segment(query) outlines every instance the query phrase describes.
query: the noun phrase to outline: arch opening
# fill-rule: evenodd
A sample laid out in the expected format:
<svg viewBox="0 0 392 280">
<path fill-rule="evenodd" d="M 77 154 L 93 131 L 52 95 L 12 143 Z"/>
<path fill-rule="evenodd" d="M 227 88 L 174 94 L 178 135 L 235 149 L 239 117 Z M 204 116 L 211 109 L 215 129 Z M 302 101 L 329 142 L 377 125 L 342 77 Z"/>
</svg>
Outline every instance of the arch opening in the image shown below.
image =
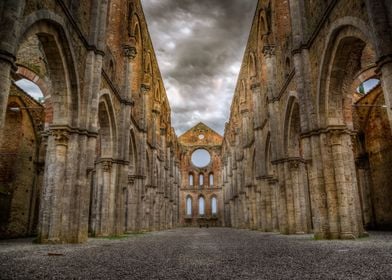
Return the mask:
<svg viewBox="0 0 392 280">
<path fill-rule="evenodd" d="M 199 199 L 199 214 L 200 216 L 204 216 L 205 214 L 205 200 L 203 196 L 200 196 Z"/>
</svg>

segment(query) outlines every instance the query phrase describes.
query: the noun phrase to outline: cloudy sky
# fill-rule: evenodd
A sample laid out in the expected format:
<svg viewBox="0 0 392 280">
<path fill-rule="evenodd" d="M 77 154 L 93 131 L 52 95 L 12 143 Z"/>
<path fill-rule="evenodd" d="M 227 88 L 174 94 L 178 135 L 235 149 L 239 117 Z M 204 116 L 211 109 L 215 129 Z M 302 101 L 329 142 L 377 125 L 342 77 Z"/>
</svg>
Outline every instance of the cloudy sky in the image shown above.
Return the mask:
<svg viewBox="0 0 392 280">
<path fill-rule="evenodd" d="M 250 29 L 257 0 L 142 0 L 143 7 L 167 93 L 172 111 L 172 123 L 178 136 L 200 121 L 205 123 L 223 135 L 224 125 L 228 118 L 231 101 Z"/>
</svg>

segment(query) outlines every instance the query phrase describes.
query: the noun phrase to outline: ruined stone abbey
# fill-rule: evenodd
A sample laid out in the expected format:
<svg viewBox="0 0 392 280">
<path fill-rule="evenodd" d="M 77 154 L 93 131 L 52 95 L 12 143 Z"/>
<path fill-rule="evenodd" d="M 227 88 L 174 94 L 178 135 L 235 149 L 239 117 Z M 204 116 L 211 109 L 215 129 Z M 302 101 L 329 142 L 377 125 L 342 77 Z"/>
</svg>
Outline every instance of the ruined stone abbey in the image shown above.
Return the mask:
<svg viewBox="0 0 392 280">
<path fill-rule="evenodd" d="M 392 79 L 392 6 L 389 0 L 258 0 L 256 9 L 224 134 L 220 135 L 201 122 L 178 138 L 171 124 L 171 111 L 140 0 L 1 0 L 0 9 L 0 238 L 35 236 L 40 243 L 84 243 L 89 236 L 113 236 L 131 232 L 161 230 L 181 226 L 222 226 L 292 234 L 313 233 L 316 239 L 350 239 L 365 236 L 367 229 L 387 229 L 392 227 Z M 43 95 L 41 99 L 33 98 L 17 83 L 25 79 L 39 87 Z M 199 165 L 192 161 L 197 150 L 206 153 L 207 161 Z"/>
</svg>

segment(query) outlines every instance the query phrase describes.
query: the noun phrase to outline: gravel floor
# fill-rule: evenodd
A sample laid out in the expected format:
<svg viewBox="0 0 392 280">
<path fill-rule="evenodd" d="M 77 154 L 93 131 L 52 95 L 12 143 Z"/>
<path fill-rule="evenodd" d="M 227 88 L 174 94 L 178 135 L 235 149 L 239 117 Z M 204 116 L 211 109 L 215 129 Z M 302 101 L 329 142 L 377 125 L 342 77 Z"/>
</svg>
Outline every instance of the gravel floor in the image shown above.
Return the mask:
<svg viewBox="0 0 392 280">
<path fill-rule="evenodd" d="M 371 237 L 352 241 L 314 241 L 311 235 L 289 236 L 252 231 L 223 228 L 200 229 L 196 228 L 184 228 L 160 232 L 132 235 L 122 239 L 90 239 L 86 245 L 34 245 L 30 239 L 0 241 L 0 279 L 168 279 L 392 279 L 392 232 L 372 232 Z"/>
</svg>

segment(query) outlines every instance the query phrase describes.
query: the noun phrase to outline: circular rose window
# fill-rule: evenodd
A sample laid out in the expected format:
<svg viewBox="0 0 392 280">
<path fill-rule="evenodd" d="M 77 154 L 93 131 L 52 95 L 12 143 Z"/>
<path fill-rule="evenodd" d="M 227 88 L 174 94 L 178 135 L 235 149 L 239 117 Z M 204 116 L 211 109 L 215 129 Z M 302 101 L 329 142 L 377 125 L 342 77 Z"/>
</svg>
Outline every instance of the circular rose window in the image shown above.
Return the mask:
<svg viewBox="0 0 392 280">
<path fill-rule="evenodd" d="M 192 164 L 197 167 L 201 168 L 206 166 L 210 163 L 211 159 L 211 157 L 208 151 L 204 149 L 197 149 L 192 153 L 191 160 Z"/>
<path fill-rule="evenodd" d="M 201 134 L 197 136 L 199 137 L 198 138 L 201 140 L 205 138 L 206 137 L 202 134 Z"/>
</svg>

